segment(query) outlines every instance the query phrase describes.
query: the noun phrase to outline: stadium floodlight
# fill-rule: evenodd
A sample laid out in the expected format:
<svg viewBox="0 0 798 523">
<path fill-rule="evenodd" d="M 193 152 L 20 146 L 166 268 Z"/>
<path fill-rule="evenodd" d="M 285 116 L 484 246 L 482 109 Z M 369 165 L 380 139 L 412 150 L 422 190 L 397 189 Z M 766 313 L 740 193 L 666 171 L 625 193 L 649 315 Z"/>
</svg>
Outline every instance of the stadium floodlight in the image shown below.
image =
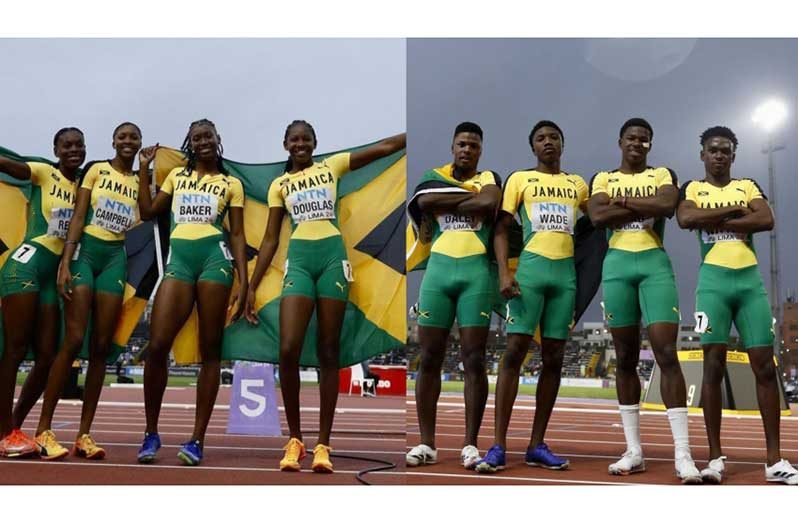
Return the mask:
<svg viewBox="0 0 798 523">
<path fill-rule="evenodd" d="M 786 104 L 779 100 L 775 99 L 771 99 L 758 106 L 754 112 L 752 117 L 752 121 L 768 133 L 772 133 L 776 129 L 785 121 L 788 115 L 788 110 Z"/>
</svg>

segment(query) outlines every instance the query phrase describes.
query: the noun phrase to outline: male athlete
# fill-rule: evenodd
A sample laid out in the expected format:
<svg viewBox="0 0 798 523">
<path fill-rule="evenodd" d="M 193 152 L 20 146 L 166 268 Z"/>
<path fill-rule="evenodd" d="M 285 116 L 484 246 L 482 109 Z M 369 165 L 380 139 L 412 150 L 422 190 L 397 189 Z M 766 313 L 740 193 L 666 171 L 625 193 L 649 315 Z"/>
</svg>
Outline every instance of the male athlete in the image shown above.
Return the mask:
<svg viewBox="0 0 798 523">
<path fill-rule="evenodd" d="M 701 343 L 704 355 L 702 393 L 701 398 L 710 450 L 708 466 L 700 472 L 706 483 L 721 483 L 725 469 L 720 440 L 722 399 L 721 384 L 724 376 L 730 327 L 733 322 L 741 337 L 755 377 L 758 403 L 764 427 L 767 452 L 766 481 L 798 485 L 798 472 L 780 455 L 780 393 L 773 351 L 774 333 L 767 293 L 763 285 L 753 244 L 753 233 L 771 230 L 774 225 L 774 217 L 765 196 L 754 180 L 731 178 L 730 172 L 738 144 L 735 134 L 728 128 L 719 126 L 706 129 L 699 139 L 702 147 L 700 156 L 705 168 L 705 179 L 689 181 L 682 186 L 677 217 L 680 227 L 697 231 L 702 257 L 696 292 L 696 331 L 701 333 Z"/>
<path fill-rule="evenodd" d="M 477 446 L 478 435 L 488 395 L 488 385 L 485 364 L 485 349 L 491 318 L 491 307 L 495 290 L 495 270 L 491 278 L 489 249 L 492 228 L 501 194 L 501 181 L 496 173 L 490 171 L 478 172 L 478 164 L 482 149 L 483 130 L 472 122 L 463 122 L 455 128 L 452 146 L 453 162 L 425 173 L 408 205 L 411 220 L 431 232 L 431 250 L 419 294 L 418 317 L 421 358 L 416 381 L 415 394 L 421 442 L 406 454 L 407 466 L 431 464 L 437 461 L 435 441 L 436 410 L 441 388 L 441 371 L 449 333 L 455 317 L 460 330 L 460 351 L 465 373 L 465 388 L 466 432 L 461 457 L 462 465 L 471 470 L 480 458 Z"/>
<path fill-rule="evenodd" d="M 662 376 L 661 391 L 674 439 L 676 475 L 684 484 L 701 483 L 701 476 L 692 459 L 689 447 L 685 381 L 676 355 L 680 317 L 676 284 L 670 260 L 663 246 L 664 221 L 673 215 L 679 199 L 679 192 L 675 173 L 666 167 L 650 167 L 646 161 L 652 145 L 653 131 L 651 125 L 642 118 L 632 118 L 624 123 L 620 130 L 618 144 L 622 155 L 620 167 L 614 171 L 597 173 L 591 181 L 591 197 L 588 204 L 588 214 L 596 227 L 606 227 L 609 247 L 603 263 L 602 276 L 605 316 L 611 331 L 617 358 L 616 384 L 620 412 L 627 448 L 621 459 L 609 466 L 609 474 L 626 475 L 646 470 L 640 439 L 640 404 L 641 388 L 637 370 L 640 347 L 640 321 L 642 316 Z"/>
</svg>

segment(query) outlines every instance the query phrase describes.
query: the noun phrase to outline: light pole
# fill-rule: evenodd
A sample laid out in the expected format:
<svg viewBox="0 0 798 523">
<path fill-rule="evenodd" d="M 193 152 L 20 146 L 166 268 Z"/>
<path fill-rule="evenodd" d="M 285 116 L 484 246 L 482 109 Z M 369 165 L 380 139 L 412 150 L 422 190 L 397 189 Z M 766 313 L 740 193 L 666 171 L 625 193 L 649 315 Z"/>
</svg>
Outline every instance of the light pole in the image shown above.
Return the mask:
<svg viewBox="0 0 798 523">
<path fill-rule="evenodd" d="M 786 148 L 782 145 L 778 145 L 774 142 L 773 133 L 785 120 L 788 114 L 787 106 L 779 100 L 770 100 L 758 106 L 752 117 L 753 122 L 766 132 L 766 142 L 762 150 L 763 155 L 767 153 L 769 182 L 768 191 L 769 200 L 775 219 L 777 194 L 775 182 L 775 170 L 773 153 Z M 771 290 L 770 294 L 772 314 L 775 320 L 774 331 L 774 342 L 775 352 L 780 358 L 781 340 L 781 300 L 777 240 L 778 223 L 770 232 L 770 262 Z"/>
</svg>

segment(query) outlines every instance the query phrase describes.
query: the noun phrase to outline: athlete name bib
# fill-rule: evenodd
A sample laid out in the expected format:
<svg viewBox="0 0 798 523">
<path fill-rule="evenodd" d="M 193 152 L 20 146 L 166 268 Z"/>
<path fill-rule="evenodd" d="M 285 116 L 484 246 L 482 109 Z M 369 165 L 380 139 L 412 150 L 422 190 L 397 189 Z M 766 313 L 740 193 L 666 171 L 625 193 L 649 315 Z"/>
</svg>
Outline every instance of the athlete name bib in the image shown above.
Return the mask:
<svg viewBox="0 0 798 523">
<path fill-rule="evenodd" d="M 648 218 L 640 220 L 632 221 L 614 229 L 613 230 L 617 232 L 642 231 L 647 231 L 652 229 L 654 222 L 654 218 Z"/>
<path fill-rule="evenodd" d="M 569 234 L 573 234 L 573 218 L 574 212 L 572 206 L 566 204 L 556 203 L 539 202 L 531 204 L 531 215 L 532 229 L 537 232 L 564 232 Z"/>
<path fill-rule="evenodd" d="M 294 192 L 287 196 L 286 203 L 290 212 L 291 216 L 295 223 L 323 220 L 334 220 L 336 216 L 335 211 L 335 197 L 334 190 L 329 187 L 321 187 L 300 191 Z"/>
<path fill-rule="evenodd" d="M 67 234 L 68 228 L 74 209 L 72 208 L 52 208 L 50 218 L 48 222 L 47 236 L 58 237 L 56 238 L 65 239 Z"/>
<path fill-rule="evenodd" d="M 748 236 L 744 233 L 739 233 L 727 231 L 722 231 L 717 230 L 713 231 L 702 231 L 701 236 L 703 243 L 715 243 L 739 241 L 745 241 Z"/>
<path fill-rule="evenodd" d="M 129 229 L 135 224 L 136 218 L 136 210 L 134 206 L 119 201 L 105 196 L 100 196 L 97 201 L 91 223 L 92 224 L 114 233 L 121 233 Z"/>
<path fill-rule="evenodd" d="M 478 218 L 474 216 L 469 216 L 454 214 L 444 214 L 436 217 L 439 227 L 442 232 L 451 231 L 479 231 L 482 227 L 482 221 Z"/>
<path fill-rule="evenodd" d="M 173 206 L 174 218 L 175 223 L 180 224 L 214 224 L 217 218 L 218 208 L 218 197 L 212 194 L 196 192 L 198 193 L 185 192 L 187 193 L 180 193 L 175 196 L 175 202 Z"/>
</svg>

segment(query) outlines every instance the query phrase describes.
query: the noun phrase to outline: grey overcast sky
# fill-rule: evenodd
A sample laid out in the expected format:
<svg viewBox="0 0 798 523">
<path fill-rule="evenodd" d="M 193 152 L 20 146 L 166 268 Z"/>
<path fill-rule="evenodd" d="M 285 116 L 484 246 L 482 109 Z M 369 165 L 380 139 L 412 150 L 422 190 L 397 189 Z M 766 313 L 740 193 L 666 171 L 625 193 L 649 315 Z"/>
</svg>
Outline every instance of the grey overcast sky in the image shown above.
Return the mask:
<svg viewBox="0 0 798 523">
<path fill-rule="evenodd" d="M 216 122 L 228 158 L 253 163 L 283 160 L 286 155 L 281 146 L 285 126 L 295 118 L 312 122 L 319 138 L 318 153 L 359 145 L 405 130 L 405 40 L 397 39 L 0 39 L 0 54 L 3 58 L 0 86 L 1 111 L 0 145 L 21 153 L 52 157 L 52 135 L 62 126 L 76 126 L 85 131 L 89 160 L 112 156 L 111 131 L 121 121 L 130 120 L 141 126 L 145 142 L 180 147 L 190 122 L 205 117 Z"/>
<path fill-rule="evenodd" d="M 765 138 L 750 119 L 757 104 L 771 97 L 780 97 L 792 110 L 786 125 L 775 136 L 787 149 L 776 153 L 779 240 L 782 298 L 788 288 L 798 290 L 798 273 L 794 266 L 798 255 L 796 166 L 798 162 L 798 40 L 688 39 L 412 39 L 408 41 L 408 189 L 411 193 L 422 172 L 451 160 L 450 148 L 453 128 L 463 119 L 478 122 L 485 132 L 481 168 L 496 170 L 505 178 L 511 171 L 535 165 L 527 140 L 530 129 L 540 119 L 553 119 L 565 131 L 564 170 L 584 176 L 586 183 L 598 171 L 618 167 L 621 158 L 617 143 L 619 126 L 631 116 L 645 117 L 655 129 L 649 164 L 667 166 L 675 170 L 680 182 L 703 177 L 703 167 L 699 159 L 699 134 L 712 125 L 729 125 L 741 141 L 731 175 L 754 178 L 769 196 L 766 156 L 759 152 Z M 694 234 L 680 230 L 673 219 L 667 225 L 665 243 L 674 265 L 684 320 L 692 317 L 697 270 L 700 262 L 698 242 Z M 754 237 L 761 270 L 769 290 L 769 235 L 761 233 Z M 415 302 L 422 273 L 413 273 L 409 279 L 408 303 Z M 600 291 L 582 320 L 600 321 Z"/>
</svg>

